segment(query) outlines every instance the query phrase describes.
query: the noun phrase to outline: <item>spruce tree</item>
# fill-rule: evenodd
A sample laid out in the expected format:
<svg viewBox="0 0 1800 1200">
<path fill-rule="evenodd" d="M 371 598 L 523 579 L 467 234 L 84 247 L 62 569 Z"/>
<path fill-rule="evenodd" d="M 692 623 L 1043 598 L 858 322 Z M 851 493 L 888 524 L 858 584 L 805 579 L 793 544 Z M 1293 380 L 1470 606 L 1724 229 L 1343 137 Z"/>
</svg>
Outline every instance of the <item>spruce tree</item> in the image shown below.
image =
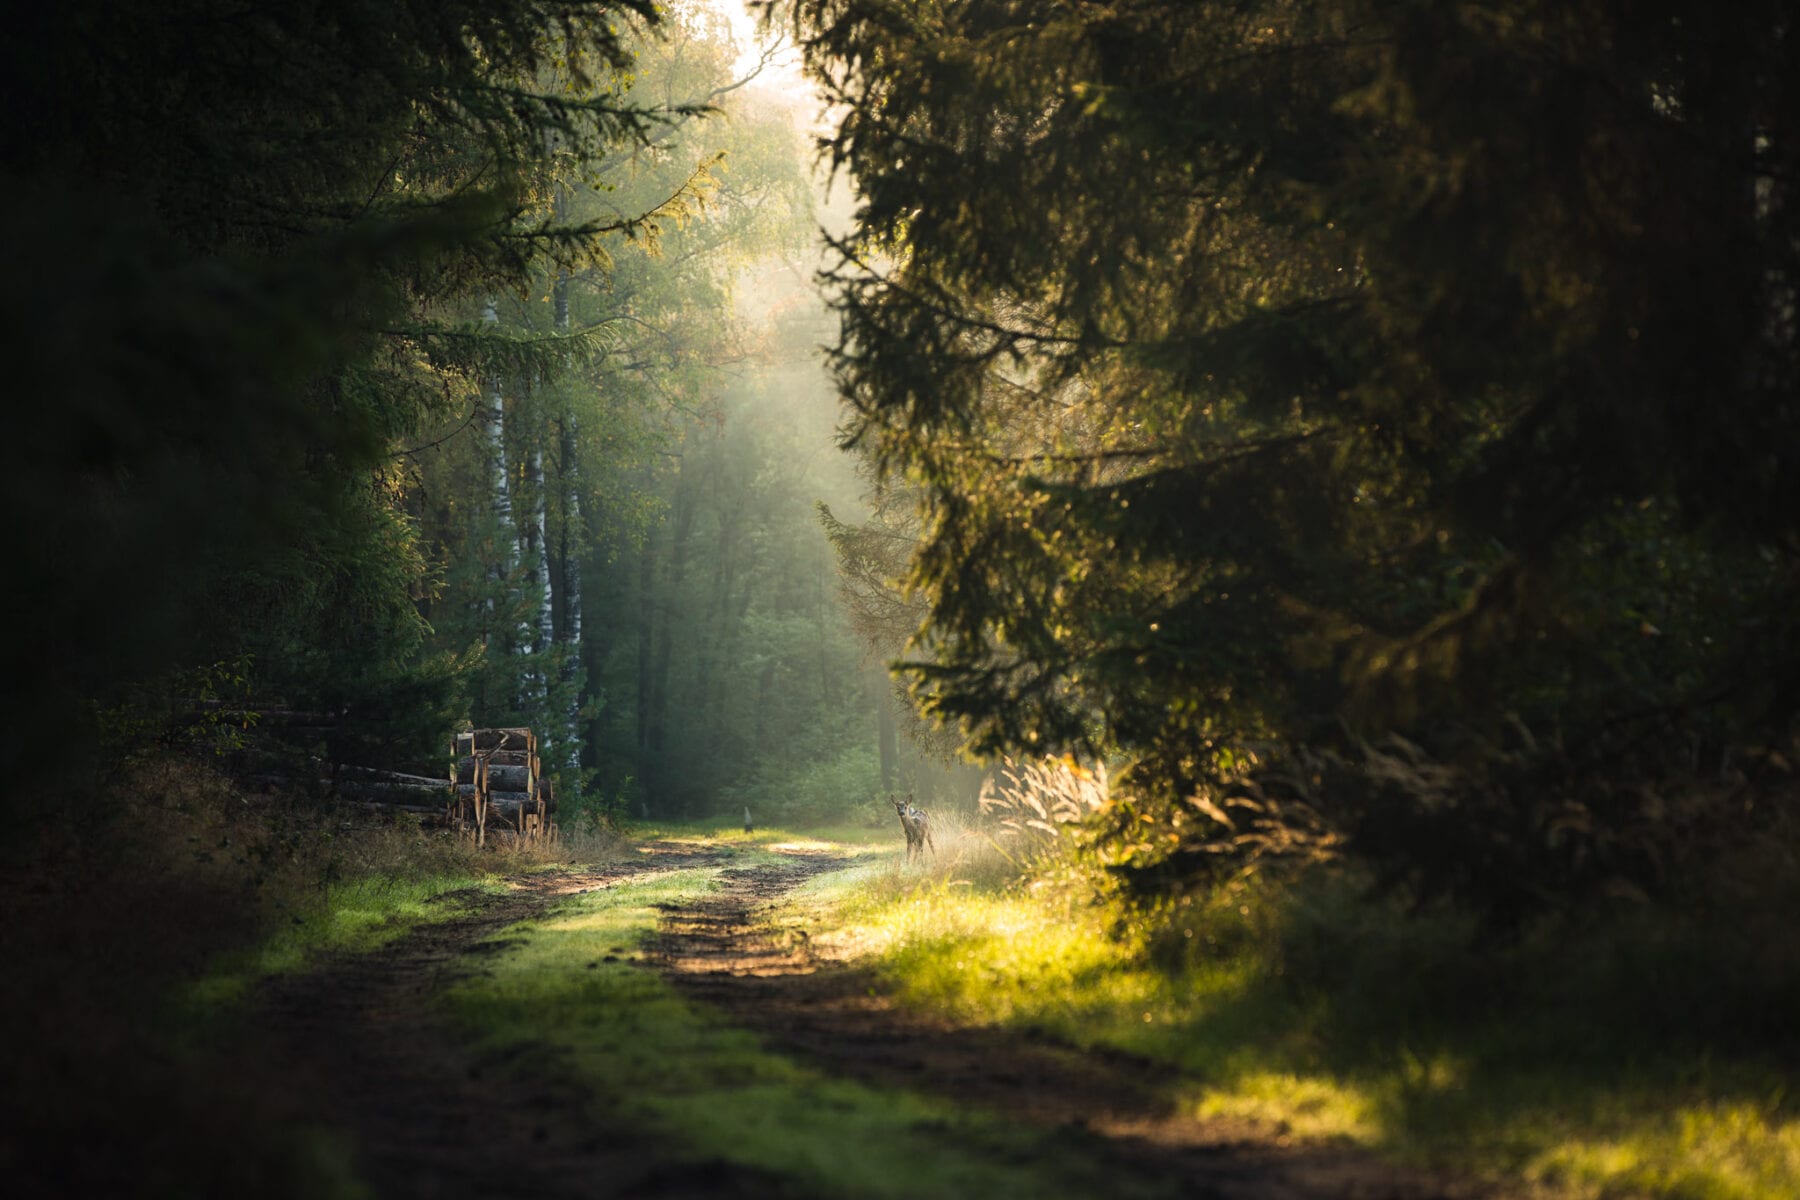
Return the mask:
<svg viewBox="0 0 1800 1200">
<path fill-rule="evenodd" d="M 585 260 L 619 222 L 559 226 L 538 214 L 531 189 L 548 134 L 574 154 L 645 136 L 654 120 L 611 86 L 629 66 L 626 29 L 655 23 L 650 1 L 307 0 L 270 6 L 223 0 L 177 0 L 150 8 L 75 0 L 24 14 L 0 51 L 0 212 L 8 224 L 6 307 L 12 378 L 38 411 L 19 433 L 6 499 L 24 520 L 6 662 L 18 726 L 3 766 L 10 773 L 62 758 L 40 753 L 161 672 L 246 655 L 264 694 L 358 706 L 373 721 L 407 670 L 442 679 L 418 658 L 423 634 L 415 604 L 430 585 L 398 505 L 403 437 L 457 400 L 455 380 L 481 378 L 517 352 L 483 339 L 456 304 L 521 283 L 536 262 Z M 554 58 L 571 87 L 541 91 L 534 82 Z M 359 698 L 345 693 L 359 673 L 370 681 Z"/>
<path fill-rule="evenodd" d="M 882 472 L 923 486 L 925 533 L 910 574 L 931 608 L 912 676 L 933 711 L 964 726 L 977 749 L 1113 752 L 1130 759 L 1123 843 L 1159 887 L 1255 840 L 1219 801 L 1295 813 L 1287 827 L 1342 834 L 1424 892 L 1451 891 L 1506 915 L 1622 877 L 1651 885 L 1679 831 L 1657 822 L 1612 779 L 1662 770 L 1718 741 L 1784 746 L 1800 703 L 1800 402 L 1796 402 L 1793 6 L 1285 3 L 801 0 L 787 8 L 815 74 L 845 116 L 824 149 L 859 191 L 859 221 L 830 276 L 842 325 L 834 360 L 850 411 L 848 437 Z M 1435 791 L 1419 781 L 1435 769 L 1461 782 Z"/>
</svg>

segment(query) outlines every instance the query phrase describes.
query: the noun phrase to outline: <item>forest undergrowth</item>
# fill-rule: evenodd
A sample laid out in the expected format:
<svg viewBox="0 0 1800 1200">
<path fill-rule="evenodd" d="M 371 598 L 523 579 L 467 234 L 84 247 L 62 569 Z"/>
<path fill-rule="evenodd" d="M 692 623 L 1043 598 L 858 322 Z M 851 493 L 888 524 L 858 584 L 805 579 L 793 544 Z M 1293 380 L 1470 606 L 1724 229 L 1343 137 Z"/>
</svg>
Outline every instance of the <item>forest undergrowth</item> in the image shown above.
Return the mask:
<svg viewBox="0 0 1800 1200">
<path fill-rule="evenodd" d="M 102 816 L 52 815 L 28 837 L 16 838 L 0 867 L 0 955 L 9 983 L 0 993 L 0 1064 L 9 1083 L 0 1119 L 0 1168 L 28 1194 L 56 1194 L 55 1159 L 72 1145 L 97 1145 L 101 1175 L 115 1179 L 122 1194 L 189 1194 L 202 1178 L 212 1194 L 335 1195 L 344 1177 L 343 1151 L 300 1124 L 284 1087 L 262 1075 L 240 1020 L 254 984 L 268 976 L 307 969 L 330 955 L 368 951 L 423 922 L 447 920 L 462 910 L 455 897 L 497 887 L 500 876 L 617 853 L 618 838 L 595 828 L 576 833 L 554 850 L 488 849 L 290 797 L 252 795 L 189 760 L 150 758 L 120 772 Z"/>
<path fill-rule="evenodd" d="M 1081 781 L 1051 766 L 1014 770 L 981 821 L 939 820 L 937 855 L 921 864 L 890 863 L 824 877 L 800 889 L 783 920 L 811 928 L 815 945 L 877 971 L 905 1003 L 963 1025 L 1029 1029 L 1074 1045 L 1123 1051 L 1179 1070 L 1179 1103 L 1198 1117 L 1249 1120 L 1279 1139 L 1346 1139 L 1402 1161 L 1527 1182 L 1562 1195 L 1688 1197 L 1733 1200 L 1800 1194 L 1800 1113 L 1794 1105 L 1797 1051 L 1790 1015 L 1800 1009 L 1800 952 L 1787 934 L 1800 910 L 1789 861 L 1764 844 L 1756 858 L 1723 863 L 1701 887 L 1712 899 L 1683 912 L 1632 903 L 1606 915 L 1561 915 L 1504 942 L 1484 938 L 1476 922 L 1447 909 L 1418 912 L 1343 864 L 1233 878 L 1204 895 L 1154 906 L 1128 905 L 1071 819 L 1105 801 L 1075 797 Z"/>
<path fill-rule="evenodd" d="M 1800 1193 L 1800 1133 L 1791 1014 L 1800 1009 L 1800 959 L 1786 934 L 1800 908 L 1788 862 L 1766 841 L 1755 858 L 1718 864 L 1708 903 L 1680 913 L 1637 903 L 1604 915 L 1546 921 L 1509 942 L 1483 941 L 1474 922 L 1449 910 L 1414 912 L 1342 864 L 1235 878 L 1184 902 L 1130 906 L 1081 832 L 1081 817 L 1106 803 L 1103 784 L 1049 764 L 1003 774 L 982 815 L 935 810 L 933 854 L 907 862 L 897 829 L 860 823 L 813 831 L 657 826 L 630 833 L 752 866 L 781 853 L 838 854 L 845 861 L 799 885 L 766 919 L 771 931 L 873 972 L 902 1004 L 955 1025 L 1004 1027 L 1139 1057 L 1176 1073 L 1173 1099 L 1194 1116 L 1252 1125 L 1278 1141 L 1347 1140 L 1404 1162 L 1534 1184 L 1560 1195 L 1749 1199 Z M 627 855 L 628 840 L 595 825 L 548 851 L 487 851 L 397 828 L 357 828 L 247 796 L 189 766 L 145 764 L 106 826 L 50 828 L 4 871 L 9 1079 L 4 1159 L 83 1138 L 113 1146 L 133 1192 L 187 1184 L 202 1157 L 220 1187 L 333 1187 L 347 1177 L 343 1147 L 298 1130 L 281 1089 L 245 1063 L 237 1013 L 256 980 L 359 950 L 460 911 L 455 898 L 514 874 Z M 806 1142 L 773 1137 L 782 1121 L 829 1109 L 851 1135 L 938 1118 L 856 1085 L 810 1076 L 679 1001 L 643 962 L 658 908 L 717 886 L 693 868 L 656 883 L 582 897 L 521 931 L 526 945 L 453 994 L 451 1011 L 479 1038 L 485 1017 L 529 1000 L 595 1077 L 638 1080 L 633 1120 L 717 1146 L 755 1144 L 769 1168 L 855 1189 L 857 1179 L 803 1162 Z M 949 1177 L 978 1182 L 988 1167 L 963 1159 L 942 1164 Z M 671 1077 L 665 1064 L 697 1055 L 695 1071 Z M 732 1080 L 733 1105 L 720 1107 L 714 1079 Z M 625 1024 L 596 1024 L 595 1014 L 630 1011 Z M 225 1137 L 233 1153 L 205 1157 Z"/>
</svg>

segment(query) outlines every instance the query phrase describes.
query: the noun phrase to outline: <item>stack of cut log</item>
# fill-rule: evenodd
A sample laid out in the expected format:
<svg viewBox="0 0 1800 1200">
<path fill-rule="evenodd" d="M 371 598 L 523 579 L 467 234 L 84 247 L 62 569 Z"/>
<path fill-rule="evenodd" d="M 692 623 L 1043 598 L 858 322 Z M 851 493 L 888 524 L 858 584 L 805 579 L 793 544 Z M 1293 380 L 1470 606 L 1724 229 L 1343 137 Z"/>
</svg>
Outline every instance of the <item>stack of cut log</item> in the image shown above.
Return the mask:
<svg viewBox="0 0 1800 1200">
<path fill-rule="evenodd" d="M 550 818 L 556 806 L 551 782 L 541 776 L 536 737 L 529 728 L 473 729 L 455 736 L 452 747 L 452 773 L 456 786 L 453 819 L 465 830 L 472 833 L 478 845 L 485 845 L 489 832 L 525 843 L 554 838 L 556 830 Z"/>
<path fill-rule="evenodd" d="M 293 710 L 278 700 L 235 704 L 207 698 L 177 700 L 170 717 L 170 741 L 219 745 L 230 732 L 230 748 L 216 751 L 218 764 L 247 786 L 278 792 L 297 792 L 321 799 L 335 799 L 385 820 L 416 816 L 423 826 L 449 826 L 454 806 L 451 778 L 333 761 L 349 725 L 343 713 Z"/>
<path fill-rule="evenodd" d="M 454 736 L 448 773 L 440 777 L 331 762 L 331 743 L 342 739 L 343 715 L 299 712 L 278 704 L 238 709 L 214 701 L 194 700 L 180 716 L 194 726 L 227 725 L 256 735 L 234 752 L 234 774 L 248 784 L 280 791 L 299 791 L 321 798 L 334 797 L 384 818 L 417 817 L 423 825 L 457 830 L 485 847 L 490 835 L 524 843 L 555 839 L 558 833 L 551 818 L 557 806 L 551 781 L 541 776 L 537 739 L 529 727 L 473 729 Z"/>
<path fill-rule="evenodd" d="M 397 819 L 402 815 L 417 817 L 423 827 L 453 827 L 455 801 L 448 779 L 353 765 L 319 763 L 300 771 L 251 771 L 238 776 L 248 785 L 280 791 L 297 790 L 321 797 L 333 797 L 374 816 Z"/>
<path fill-rule="evenodd" d="M 339 764 L 331 768 L 330 790 L 341 798 L 360 803 L 367 808 L 418 815 L 429 824 L 443 823 L 447 818 L 450 801 L 448 778 L 423 776 L 382 769 Z"/>
</svg>

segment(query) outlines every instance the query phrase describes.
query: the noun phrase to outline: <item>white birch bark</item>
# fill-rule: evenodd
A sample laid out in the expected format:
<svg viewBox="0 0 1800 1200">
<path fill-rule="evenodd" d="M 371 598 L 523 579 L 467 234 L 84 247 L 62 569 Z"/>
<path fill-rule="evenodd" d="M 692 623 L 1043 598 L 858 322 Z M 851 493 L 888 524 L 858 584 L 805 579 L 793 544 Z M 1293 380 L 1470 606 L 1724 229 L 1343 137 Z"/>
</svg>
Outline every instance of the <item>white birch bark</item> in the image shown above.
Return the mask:
<svg viewBox="0 0 1800 1200">
<path fill-rule="evenodd" d="M 580 500 L 575 416 L 571 411 L 564 419 L 561 449 L 562 472 L 561 479 L 565 494 L 562 576 L 565 615 L 563 672 L 565 681 L 573 681 L 581 670 L 582 634 L 582 606 L 581 563 L 583 522 Z M 568 708 L 564 715 L 563 764 L 573 778 L 580 765 L 580 714 L 583 687 L 570 689 Z M 566 294 L 558 318 L 566 327 Z"/>
<path fill-rule="evenodd" d="M 552 648 L 554 637 L 548 561 L 546 501 L 547 488 L 542 469 L 542 445 L 533 448 L 531 460 L 531 477 L 535 485 L 529 501 L 532 505 L 525 538 L 526 556 L 523 560 L 529 573 L 531 602 L 536 609 L 525 618 L 531 627 L 530 660 L 526 683 L 536 711 L 543 717 L 542 724 L 548 724 L 551 714 L 547 712 L 548 676 L 546 657 Z M 563 741 L 559 731 L 544 727 L 540 731 L 540 747 L 545 757 L 550 757 Z"/>
<path fill-rule="evenodd" d="M 560 760 L 571 783 L 578 778 L 581 752 L 580 714 L 586 682 L 581 679 L 582 624 L 581 556 L 583 549 L 576 414 L 571 411 L 564 415 L 561 431 L 559 483 L 563 490 L 563 551 L 559 583 L 562 589 L 564 618 L 562 671 L 564 684 L 582 684 L 569 687 L 567 711 L 561 715 Z M 552 288 L 554 329 L 560 335 L 568 334 L 570 326 L 570 276 L 566 268 L 558 268 Z M 557 220 L 564 218 L 568 192 L 559 186 L 555 199 Z"/>
<path fill-rule="evenodd" d="M 489 393 L 484 418 L 492 472 L 492 492 L 493 510 L 500 527 L 500 540 L 496 547 L 501 574 L 510 573 L 512 541 L 516 534 L 513 520 L 510 478 L 506 460 L 504 438 L 504 400 L 500 375 L 496 371 L 489 379 Z M 485 307 L 484 322 L 491 326 L 498 326 L 498 316 L 494 303 L 490 300 Z"/>
<path fill-rule="evenodd" d="M 504 400 L 501 377 L 497 370 L 487 378 L 487 390 L 482 415 L 482 423 L 491 473 L 491 497 L 492 511 L 498 531 L 490 567 L 490 578 L 497 583 L 509 577 L 512 565 L 513 527 L 509 472 L 507 468 L 504 439 Z M 490 299 L 484 308 L 484 323 L 491 327 L 499 325 L 495 304 Z M 488 628 L 492 628 L 495 600 L 491 592 L 486 601 Z"/>
<path fill-rule="evenodd" d="M 548 490 L 543 472 L 543 456 L 541 446 L 533 451 L 533 474 L 537 484 L 533 513 L 534 529 L 531 563 L 532 580 L 538 598 L 535 626 L 534 651 L 540 654 L 547 653 L 553 645 L 554 635 L 548 556 L 546 495 Z"/>
</svg>

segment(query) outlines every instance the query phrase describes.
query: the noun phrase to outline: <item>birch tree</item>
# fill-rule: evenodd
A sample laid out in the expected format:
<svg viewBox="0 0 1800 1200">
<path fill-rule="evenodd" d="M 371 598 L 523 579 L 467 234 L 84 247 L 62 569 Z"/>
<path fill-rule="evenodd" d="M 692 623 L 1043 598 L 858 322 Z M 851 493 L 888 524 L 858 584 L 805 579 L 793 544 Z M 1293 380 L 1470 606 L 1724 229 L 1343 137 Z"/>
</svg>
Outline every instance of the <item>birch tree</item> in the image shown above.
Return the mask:
<svg viewBox="0 0 1800 1200">
<path fill-rule="evenodd" d="M 663 16 L 668 38 L 638 45 L 638 70 L 627 93 L 656 113 L 656 129 L 611 153 L 582 158 L 554 145 L 530 195 L 531 211 L 551 226 L 612 231 L 612 238 L 586 252 L 551 258 L 516 292 L 496 297 L 496 352 L 511 363 L 505 433 L 517 540 L 514 593 L 504 598 L 524 624 L 491 647 L 475 688 L 480 721 L 526 721 L 538 729 L 564 795 L 577 804 L 587 772 L 586 715 L 605 708 L 604 656 L 640 614 L 603 588 L 604 610 L 586 584 L 617 568 L 620 543 L 641 533 L 659 496 L 638 490 L 715 405 L 723 373 L 753 353 L 732 310 L 737 275 L 757 255 L 801 246 L 811 203 L 792 126 L 784 115 L 747 106 L 748 89 L 731 74 L 732 53 L 699 7 L 674 6 Z M 454 436 L 427 460 L 425 488 L 460 495 L 471 480 Z M 436 523 L 427 532 L 441 547 L 450 591 L 476 602 L 459 531 Z M 454 650 L 470 633 L 454 620 L 439 623 L 438 644 Z M 644 696 L 645 715 L 665 710 L 672 693 L 652 688 Z M 660 745 L 668 726 L 651 719 L 641 733 Z M 634 684 L 608 690 L 629 697 Z"/>
</svg>

